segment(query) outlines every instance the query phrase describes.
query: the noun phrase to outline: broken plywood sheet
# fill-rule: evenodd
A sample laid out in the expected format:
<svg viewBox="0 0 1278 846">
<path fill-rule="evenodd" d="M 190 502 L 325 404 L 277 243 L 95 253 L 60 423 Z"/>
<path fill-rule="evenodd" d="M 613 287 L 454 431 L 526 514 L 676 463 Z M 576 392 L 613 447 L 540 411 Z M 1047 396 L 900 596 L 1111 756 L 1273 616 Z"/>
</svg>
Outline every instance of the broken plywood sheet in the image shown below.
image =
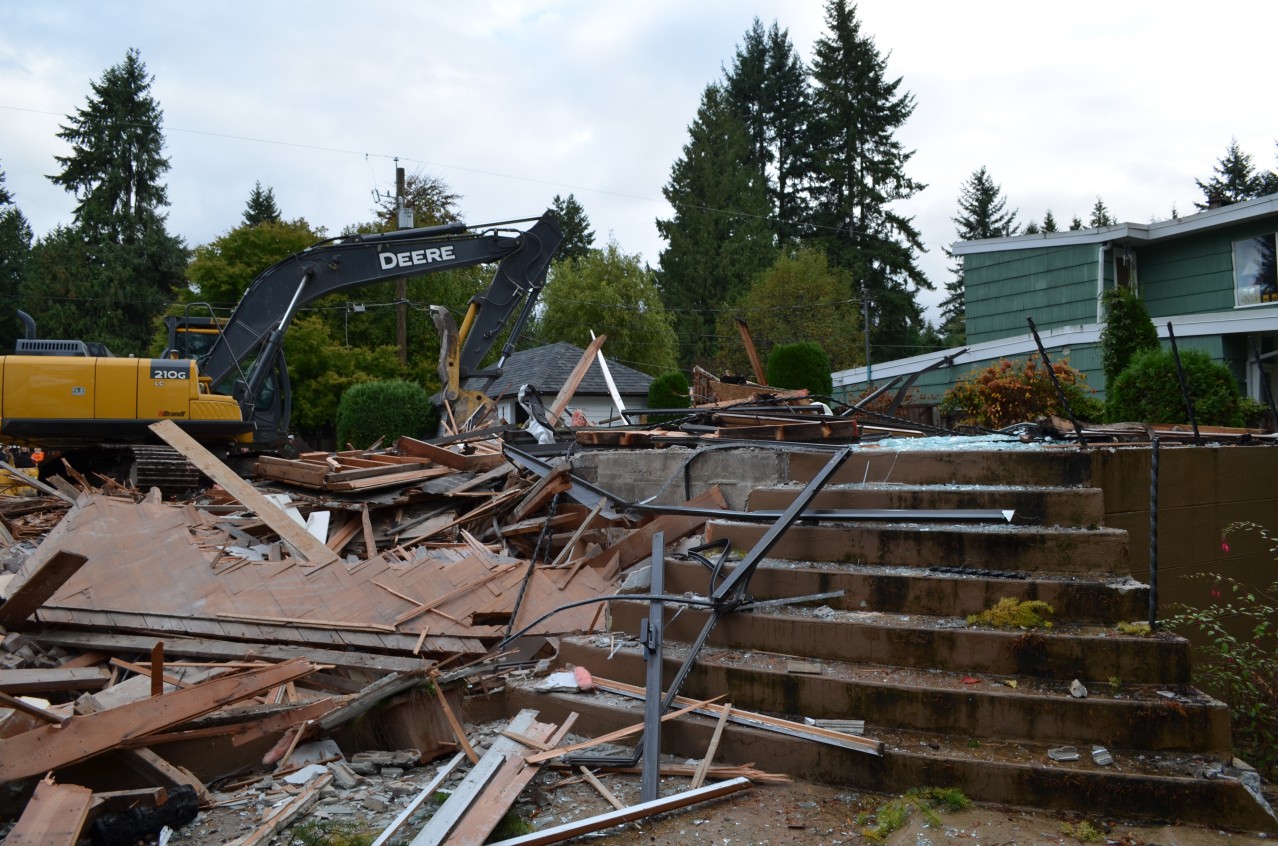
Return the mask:
<svg viewBox="0 0 1278 846">
<path fill-rule="evenodd" d="M 352 647 L 411 652 L 421 631 L 428 630 L 425 652 L 484 652 L 480 639 L 504 635 L 504 624 L 475 625 L 475 612 L 511 611 L 525 566 L 521 560 L 490 553 L 480 556 L 470 549 L 415 550 L 411 563 L 380 557 L 351 564 L 309 565 L 298 561 L 258 562 L 221 558 L 205 532 L 191 532 L 186 509 L 151 503 L 135 503 L 103 497 L 86 497 L 60 527 L 61 537 L 89 559 L 35 614 L 40 621 L 271 642 L 306 642 L 334 648 Z M 558 605 L 611 592 L 611 585 L 598 573 L 582 571 L 561 591 L 553 573 L 533 578 L 521 617 L 530 620 Z M 585 631 L 595 612 L 589 609 L 550 621 L 543 629 L 548 632 Z M 431 606 L 423 613 L 409 614 L 423 606 Z"/>
</svg>

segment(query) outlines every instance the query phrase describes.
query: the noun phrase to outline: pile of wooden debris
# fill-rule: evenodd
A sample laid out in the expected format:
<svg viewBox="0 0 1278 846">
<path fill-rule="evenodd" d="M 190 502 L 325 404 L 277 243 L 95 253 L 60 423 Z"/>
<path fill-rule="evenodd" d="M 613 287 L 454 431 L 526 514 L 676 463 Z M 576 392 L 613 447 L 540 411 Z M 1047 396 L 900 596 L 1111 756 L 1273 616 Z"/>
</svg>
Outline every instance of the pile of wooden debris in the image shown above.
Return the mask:
<svg viewBox="0 0 1278 846">
<path fill-rule="evenodd" d="M 541 766 L 563 753 L 570 721 L 555 727 L 520 712 L 480 756 L 469 741 L 461 696 L 500 687 L 509 676 L 548 666 L 556 635 L 605 629 L 604 608 L 628 569 L 649 559 L 658 532 L 667 544 L 702 531 L 708 511 L 727 508 L 716 488 L 666 515 L 633 508 L 571 474 L 554 453 L 581 445 L 648 447 L 717 439 L 853 442 L 874 428 L 806 401 L 806 393 L 744 387 L 736 395 L 687 410 L 677 429 L 647 423 L 617 430 L 579 429 L 549 450 L 523 449 L 508 426 L 424 442 L 403 437 L 388 449 L 261 459 L 254 484 L 242 479 L 169 421 L 151 428 L 215 484 L 192 498 L 173 500 L 69 472 L 46 483 L 20 476 L 33 495 L 0 498 L 0 821 L 16 821 L 5 843 L 71 844 L 91 830 L 95 843 L 133 843 L 221 808 L 253 808 L 246 831 L 222 832 L 216 842 L 264 843 L 318 802 L 364 801 L 363 812 L 397 813 L 378 844 L 402 838 L 410 817 L 463 759 L 476 765 L 458 787 L 456 807 L 441 807 L 414 842 L 481 842 Z M 746 768 L 711 769 L 724 783 L 703 787 L 713 748 L 681 803 L 719 795 L 771 777 Z M 404 759 L 377 766 L 387 792 L 362 787 L 359 754 L 369 749 Z M 403 771 L 456 752 L 458 757 L 425 787 L 400 779 Z M 617 819 L 665 810 L 665 800 L 643 813 L 612 799 Z"/>
</svg>

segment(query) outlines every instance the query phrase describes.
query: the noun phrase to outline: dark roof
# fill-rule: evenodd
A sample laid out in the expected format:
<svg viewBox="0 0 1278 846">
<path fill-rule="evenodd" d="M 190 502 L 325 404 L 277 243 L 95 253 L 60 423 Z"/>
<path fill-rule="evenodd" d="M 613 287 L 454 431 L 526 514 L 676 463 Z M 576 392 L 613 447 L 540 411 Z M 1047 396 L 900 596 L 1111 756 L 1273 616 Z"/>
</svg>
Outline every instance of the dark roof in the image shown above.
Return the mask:
<svg viewBox="0 0 1278 846">
<path fill-rule="evenodd" d="M 531 383 L 543 396 L 556 394 L 568 379 L 584 353 L 583 349 L 566 342 L 558 343 L 513 353 L 506 361 L 502 374 L 486 392 L 489 397 L 516 397 L 520 386 Z M 620 395 L 646 395 L 653 377 L 605 357 L 611 375 Z M 609 391 L 596 356 L 578 387 L 576 394 L 608 396 Z M 463 385 L 470 390 L 482 390 L 487 379 L 482 377 L 471 377 Z"/>
</svg>

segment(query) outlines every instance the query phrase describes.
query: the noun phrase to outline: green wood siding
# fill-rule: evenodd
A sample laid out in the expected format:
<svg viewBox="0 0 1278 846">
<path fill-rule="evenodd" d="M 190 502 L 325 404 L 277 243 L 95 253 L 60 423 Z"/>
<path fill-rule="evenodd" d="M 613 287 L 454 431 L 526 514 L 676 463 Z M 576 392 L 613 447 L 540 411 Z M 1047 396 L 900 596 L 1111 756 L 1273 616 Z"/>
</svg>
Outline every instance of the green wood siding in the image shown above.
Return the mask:
<svg viewBox="0 0 1278 846">
<path fill-rule="evenodd" d="M 1091 245 L 1028 249 L 967 255 L 964 260 L 967 339 L 970 344 L 1026 335 L 1030 316 L 1041 330 L 1094 323 L 1096 318 L 1096 284 L 1097 248 Z"/>
</svg>

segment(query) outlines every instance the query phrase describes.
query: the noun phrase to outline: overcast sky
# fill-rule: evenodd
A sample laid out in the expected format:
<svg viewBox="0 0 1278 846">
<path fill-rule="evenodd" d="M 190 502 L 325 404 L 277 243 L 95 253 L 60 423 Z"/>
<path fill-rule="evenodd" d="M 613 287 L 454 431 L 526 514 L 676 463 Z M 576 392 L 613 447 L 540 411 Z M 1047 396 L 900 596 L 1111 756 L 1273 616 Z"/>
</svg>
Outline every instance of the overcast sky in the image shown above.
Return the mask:
<svg viewBox="0 0 1278 846">
<path fill-rule="evenodd" d="M 395 163 L 442 178 L 462 197 L 463 219 L 476 223 L 539 215 L 556 195 L 576 194 L 598 235 L 656 266 L 663 245 L 653 221 L 671 213 L 661 194 L 706 84 L 719 78 L 754 18 L 786 28 L 805 63 L 824 30 L 823 3 L 816 0 L 563 0 L 361 3 L 278 0 L 179 3 L 150 0 L 0 2 L 0 169 L 37 236 L 70 221 L 74 199 L 46 179 L 67 149 L 55 133 L 90 94 L 90 85 L 135 46 L 153 77 L 168 142 L 169 230 L 194 247 L 237 226 L 255 181 L 273 189 L 285 218 L 301 217 L 335 235 L 345 225 L 371 219 L 375 192 L 393 190 Z M 941 249 L 954 241 L 957 192 L 973 171 L 985 164 L 1024 221 L 1051 209 L 1063 228 L 1075 214 L 1086 220 L 1098 194 L 1120 221 L 1143 222 L 1194 212 L 1195 178 L 1207 178 L 1233 137 L 1264 169 L 1276 166 L 1278 65 L 1269 45 L 1278 29 L 1278 3 L 1267 0 L 1030 3 L 996 0 L 962 3 L 861 0 L 858 16 L 917 105 L 899 138 L 916 153 L 906 172 L 929 187 L 900 207 L 915 219 L 929 251 L 920 260 L 937 291 L 921 295 L 932 320 L 950 273 Z"/>
</svg>

